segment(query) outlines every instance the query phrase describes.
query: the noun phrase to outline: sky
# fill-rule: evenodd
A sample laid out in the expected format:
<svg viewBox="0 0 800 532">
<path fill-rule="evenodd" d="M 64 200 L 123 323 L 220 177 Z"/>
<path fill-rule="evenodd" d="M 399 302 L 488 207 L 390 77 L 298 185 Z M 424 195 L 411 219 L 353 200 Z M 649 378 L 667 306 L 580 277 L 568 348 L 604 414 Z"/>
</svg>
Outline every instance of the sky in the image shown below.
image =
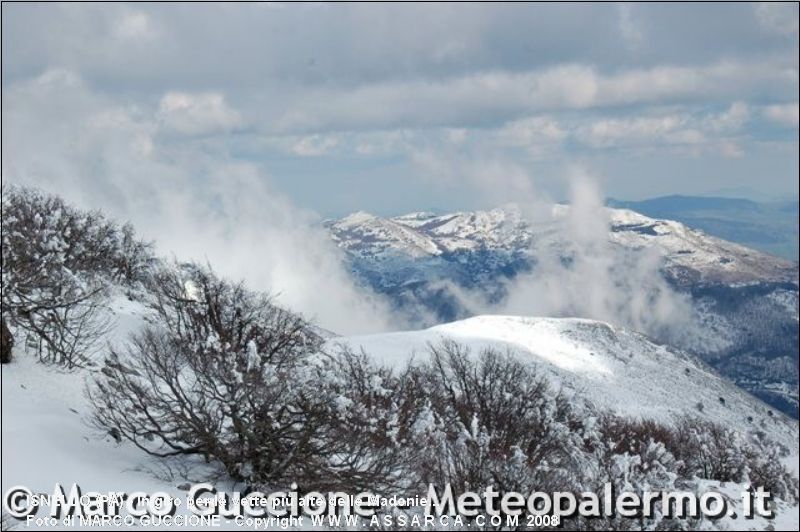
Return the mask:
<svg viewBox="0 0 800 532">
<path fill-rule="evenodd" d="M 58 188 L 77 178 L 103 190 L 103 202 L 127 196 L 115 183 L 120 172 L 133 181 L 159 180 L 158 174 L 132 171 L 134 167 L 198 164 L 196 180 L 205 180 L 211 164 L 252 165 L 275 189 L 322 216 L 339 216 L 358 209 L 385 215 L 424 209 L 446 210 L 487 207 L 513 199 L 520 179 L 555 201 L 566 197 L 565 169 L 577 162 L 600 176 L 606 195 L 627 200 L 674 193 L 780 197 L 798 195 L 798 4 L 650 5 L 641 4 L 289 5 L 271 4 L 132 4 L 3 4 L 3 174 L 7 179 L 31 181 Z"/>
<path fill-rule="evenodd" d="M 315 227 L 323 219 L 361 210 L 387 215 L 423 210 L 446 211 L 495 207 L 512 201 L 566 200 L 575 169 L 592 174 L 602 195 L 637 200 L 667 194 L 717 194 L 765 200 L 798 197 L 798 4 L 251 4 L 2 4 L 2 182 L 33 185 L 132 222 L 164 252 L 210 260 L 224 271 L 285 294 L 290 303 L 345 331 L 353 322 L 336 323 L 343 303 L 372 331 L 385 327 L 380 301 L 364 301 Z"/>
</svg>

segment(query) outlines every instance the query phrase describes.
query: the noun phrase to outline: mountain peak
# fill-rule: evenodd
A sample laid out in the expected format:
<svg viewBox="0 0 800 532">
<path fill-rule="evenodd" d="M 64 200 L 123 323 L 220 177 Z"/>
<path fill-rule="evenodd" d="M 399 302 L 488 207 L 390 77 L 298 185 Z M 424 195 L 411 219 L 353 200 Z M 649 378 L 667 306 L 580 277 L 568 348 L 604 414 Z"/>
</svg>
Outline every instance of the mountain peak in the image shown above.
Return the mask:
<svg viewBox="0 0 800 532">
<path fill-rule="evenodd" d="M 367 223 L 380 219 L 379 217 L 363 210 L 359 210 L 348 215 L 335 222 L 346 225 L 355 225 Z"/>
</svg>

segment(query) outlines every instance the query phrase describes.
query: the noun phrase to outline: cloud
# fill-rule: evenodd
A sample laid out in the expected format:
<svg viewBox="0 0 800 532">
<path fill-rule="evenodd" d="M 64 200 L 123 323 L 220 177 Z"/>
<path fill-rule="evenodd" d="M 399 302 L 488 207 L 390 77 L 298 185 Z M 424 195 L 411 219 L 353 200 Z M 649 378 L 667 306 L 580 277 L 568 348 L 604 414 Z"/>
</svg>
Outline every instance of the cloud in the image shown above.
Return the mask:
<svg viewBox="0 0 800 532">
<path fill-rule="evenodd" d="M 42 76 L 3 91 L 8 111 L 3 114 L 4 128 L 13 133 L 3 150 L 3 181 L 38 186 L 85 207 L 98 208 L 119 219 L 132 221 L 140 234 L 155 241 L 160 254 L 209 262 L 214 269 L 231 278 L 245 280 L 250 287 L 276 294 L 279 302 L 316 320 L 319 325 L 340 333 L 367 333 L 404 325 L 391 315 L 387 303 L 366 288 L 356 284 L 345 267 L 343 255 L 327 235 L 313 212 L 296 207 L 290 199 L 272 186 L 270 177 L 258 165 L 228 156 L 223 145 L 164 135 L 163 128 L 175 125 L 164 123 L 163 106 L 158 109 L 122 106 L 91 90 L 80 77 L 67 71 L 51 71 Z M 219 120 L 201 120 L 204 129 L 191 120 L 190 132 L 209 131 L 208 122 L 218 125 Z M 167 99 L 169 109 L 185 109 L 182 103 Z M 219 107 L 219 99 L 211 98 L 211 107 Z M 194 106 L 199 99 L 194 95 L 188 99 Z"/>
<path fill-rule="evenodd" d="M 462 191 L 466 189 L 483 197 L 488 204 L 493 206 L 512 203 L 518 204 L 531 219 L 538 219 L 546 209 L 544 205 L 549 201 L 543 192 L 536 189 L 532 175 L 525 166 L 495 152 L 472 151 L 470 146 L 464 146 L 455 151 L 451 150 L 423 148 L 412 152 L 411 156 L 418 175 L 433 186 Z"/>
<path fill-rule="evenodd" d="M 217 93 L 201 93 L 169 92 L 163 96 L 160 102 L 158 112 L 160 121 L 168 128 L 187 135 L 203 135 L 226 132 L 239 128 L 243 125 L 243 120 L 239 112 L 233 109 L 226 103 L 224 95 Z"/>
<path fill-rule="evenodd" d="M 595 148 L 661 149 L 678 148 L 688 149 L 696 153 L 700 150 L 722 154 L 727 157 L 737 157 L 743 155 L 738 143 L 741 139 L 741 133 L 750 116 L 749 107 L 741 102 L 734 102 L 723 112 L 697 113 L 670 110 L 651 113 L 640 116 L 599 119 L 577 127 L 574 132 L 578 141 Z"/>
<path fill-rule="evenodd" d="M 600 320 L 628 327 L 662 340 L 669 340 L 683 346 L 703 340 L 702 330 L 697 325 L 690 297 L 673 289 L 662 275 L 663 258 L 656 246 L 634 248 L 615 243 L 611 237 L 611 211 L 604 206 L 605 199 L 596 177 L 581 166 L 574 165 L 566 178 L 569 183 L 570 196 L 568 205 L 555 205 L 546 198 L 537 196 L 532 183 L 528 195 L 518 196 L 516 205 L 526 220 L 538 230 L 538 238 L 531 242 L 530 252 L 535 258 L 533 269 L 505 282 L 506 297 L 492 302 L 484 290 L 467 288 L 445 281 L 432 285 L 431 289 L 443 291 L 470 314 L 507 314 L 527 316 L 579 317 Z M 497 174 L 486 170 L 482 179 L 474 179 L 489 189 Z"/>
<path fill-rule="evenodd" d="M 114 26 L 113 32 L 116 37 L 124 41 L 144 41 L 152 39 L 157 35 L 150 18 L 147 14 L 141 11 L 134 11 L 132 10 L 121 13 Z"/>
<path fill-rule="evenodd" d="M 634 50 L 638 49 L 641 45 L 644 39 L 643 34 L 633 17 L 633 5 L 628 3 L 617 4 L 619 16 L 619 29 L 621 34 L 629 47 Z"/>
<path fill-rule="evenodd" d="M 457 173 L 464 177 L 472 173 L 467 167 L 494 158 L 500 152 L 507 162 L 512 151 L 525 154 L 519 163 L 571 158 L 570 150 L 580 149 L 585 152 L 591 150 L 627 149 L 630 154 L 658 150 L 676 154 L 679 150 L 737 156 L 745 153 L 741 145 L 751 139 L 747 127 L 751 118 L 751 108 L 747 103 L 736 100 L 723 109 L 708 111 L 676 106 L 636 108 L 625 113 L 616 112 L 609 117 L 604 113 L 535 114 L 510 120 L 496 127 L 472 128 L 428 127 L 372 131 L 331 132 L 303 136 L 281 135 L 268 137 L 267 144 L 284 152 L 305 157 L 334 156 L 383 156 L 410 157 L 415 167 L 421 170 L 428 181 L 440 179 L 442 185 L 452 184 Z M 465 167 L 458 170 L 446 169 L 449 160 L 458 161 L 455 165 Z M 515 185 L 512 195 L 520 191 Z M 510 175 L 520 174 L 512 169 Z"/>
<path fill-rule="evenodd" d="M 733 102 L 725 112 L 716 115 L 712 114 L 708 115 L 706 119 L 709 129 L 719 132 L 723 132 L 739 131 L 746 123 L 750 116 L 749 106 L 743 102 Z"/>
<path fill-rule="evenodd" d="M 570 172 L 570 200 L 568 206 L 547 204 L 546 200 L 539 200 L 536 212 L 538 216 L 527 220 L 541 230 L 540 237 L 531 244 L 535 263 L 531 272 L 518 275 L 506 283 L 506 298 L 494 303 L 488 301 L 482 292 L 445 284 L 439 286 L 471 313 L 509 314 L 532 316 L 580 317 L 600 320 L 632 328 L 663 340 L 668 339 L 682 342 L 697 341 L 701 334 L 692 323 L 693 310 L 690 298 L 672 288 L 661 273 L 663 258 L 656 247 L 632 248 L 612 242 L 610 211 L 604 205 L 604 197 L 596 179 L 580 166 L 574 166 Z M 530 209 L 523 208 L 522 213 L 532 213 Z M 548 214 L 543 219 L 542 210 Z"/>
<path fill-rule="evenodd" d="M 764 107 L 764 115 L 770 120 L 779 124 L 796 128 L 798 127 L 798 115 L 799 117 L 798 102 L 782 104 L 775 104 Z"/>
<path fill-rule="evenodd" d="M 758 21 L 761 26 L 768 31 L 796 39 L 798 38 L 798 5 L 794 2 L 788 3 L 762 2 L 755 5 L 755 13 Z"/>
<path fill-rule="evenodd" d="M 573 169 L 570 179 L 570 207 L 554 211 L 559 232 L 554 246 L 535 248 L 537 263 L 532 273 L 526 274 L 511 282 L 508 288 L 509 298 L 502 305 L 502 312 L 552 316 L 573 316 L 597 319 L 633 328 L 659 338 L 690 328 L 691 305 L 688 297 L 671 289 L 659 271 L 663 261 L 655 249 L 635 250 L 618 246 L 610 241 L 611 230 L 609 212 L 604 206 L 604 199 L 596 180 L 580 167 Z"/>
<path fill-rule="evenodd" d="M 162 207 L 148 227 L 150 233 L 156 235 L 162 250 L 174 253 L 179 257 L 209 262 L 216 270 L 232 278 L 246 280 L 249 286 L 276 294 L 278 301 L 289 308 L 303 313 L 320 325 L 338 333 L 351 334 L 382 331 L 402 327 L 403 321 L 392 316 L 387 302 L 366 287 L 356 285 L 344 266 L 344 257 L 321 226 L 318 217 L 312 212 L 299 209 L 287 198 L 269 185 L 267 179 L 257 168 L 245 163 L 233 162 L 214 166 L 207 177 L 207 187 L 190 191 L 174 189 L 160 193 Z M 171 229 L 164 235 L 154 224 Z"/>
<path fill-rule="evenodd" d="M 651 144 L 655 141 L 664 141 L 669 139 L 682 142 L 690 141 L 692 137 L 683 127 L 687 124 L 687 120 L 685 116 L 667 114 L 663 116 L 609 119 L 596 121 L 581 129 L 579 136 L 583 141 L 591 145 L 600 147 L 617 146 L 624 144 Z M 682 134 L 675 135 L 680 130 Z"/>
<path fill-rule="evenodd" d="M 4 168 L 26 157 L 25 168 L 56 184 L 64 172 L 47 153 L 72 151 L 102 189 L 114 190 L 118 180 L 135 179 L 136 169 L 115 164 L 116 150 L 92 150 L 98 130 L 113 139 L 114 149 L 137 160 L 166 161 L 177 152 L 201 151 L 218 158 L 249 162 L 271 175 L 282 192 L 330 217 L 361 208 L 387 213 L 419 208 L 472 209 L 509 196 L 499 184 L 484 191 L 466 165 L 492 166 L 514 193 L 526 188 L 524 174 L 536 175 L 537 187 L 560 199 L 564 192 L 564 168 L 580 160 L 608 176 L 608 193 L 629 198 L 665 193 L 702 193 L 727 185 L 769 186 L 771 194 L 796 193 L 797 131 L 764 107 L 795 102 L 798 89 L 797 42 L 763 25 L 750 4 L 591 4 L 518 4 L 509 8 L 492 4 L 206 4 L 192 8 L 184 4 L 15 4 L 3 5 L 3 97 L 19 85 L 44 95 L 48 79 L 66 75 L 89 89 L 82 93 L 64 80 L 65 97 L 42 97 L 28 107 L 15 109 L 4 99 L 3 120 L 14 114 L 14 127 L 38 132 L 25 137 L 10 129 L 4 140 Z M 459 158 L 464 178 L 418 176 L 421 160 Z M 89 123 L 90 116 L 112 110 L 135 118 L 118 132 Z"/>
<path fill-rule="evenodd" d="M 299 138 L 292 146 L 291 152 L 301 156 L 319 156 L 327 153 L 339 144 L 339 140 L 334 136 L 309 135 Z"/>
<path fill-rule="evenodd" d="M 496 138 L 499 143 L 508 146 L 516 146 L 540 150 L 547 146 L 556 146 L 563 142 L 569 134 L 556 119 L 548 116 L 533 116 L 512 121 L 498 128 Z"/>
<path fill-rule="evenodd" d="M 438 127 L 461 128 L 494 127 L 522 116 L 581 110 L 601 110 L 624 106 L 660 105 L 686 103 L 699 104 L 710 102 L 742 100 L 752 93 L 782 98 L 798 89 L 798 67 L 774 61 L 724 61 L 701 66 L 661 66 L 604 73 L 589 65 L 565 64 L 535 71 L 488 71 L 439 80 L 396 80 L 365 84 L 341 90 L 334 87 L 304 87 L 301 98 L 283 103 L 269 122 L 274 134 L 285 134 L 332 131 L 364 131 L 401 128 L 431 128 Z M 262 109 L 270 105 L 263 101 Z"/>
</svg>

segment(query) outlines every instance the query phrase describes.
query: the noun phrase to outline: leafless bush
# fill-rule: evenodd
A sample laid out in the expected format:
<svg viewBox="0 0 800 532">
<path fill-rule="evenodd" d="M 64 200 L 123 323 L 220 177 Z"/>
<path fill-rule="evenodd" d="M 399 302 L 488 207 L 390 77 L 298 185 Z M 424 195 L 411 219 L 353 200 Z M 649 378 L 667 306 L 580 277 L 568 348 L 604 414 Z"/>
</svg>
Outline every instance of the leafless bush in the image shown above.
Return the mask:
<svg viewBox="0 0 800 532">
<path fill-rule="evenodd" d="M 152 277 L 149 302 L 159 322 L 132 337 L 126 352 L 112 351 L 94 384 L 88 389 L 96 425 L 156 456 L 199 455 L 222 466 L 231 478 L 253 485 L 286 485 L 295 482 L 307 489 L 374 489 L 398 484 L 407 447 L 403 442 L 415 408 L 404 392 L 403 380 L 369 364 L 364 356 L 345 350 L 328 355 L 319 354 L 320 341 L 303 319 L 274 305 L 269 297 L 217 278 L 207 269 L 191 265 L 165 269 Z"/>
<path fill-rule="evenodd" d="M 86 364 L 98 339 L 104 334 L 106 323 L 99 314 L 105 292 L 112 283 L 130 283 L 140 280 L 152 260 L 150 246 L 136 239 L 130 225 L 120 226 L 97 213 L 79 210 L 65 203 L 61 198 L 26 188 L 9 187 L 3 189 L 2 248 L 2 313 L 12 327 L 26 335 L 26 344 L 37 352 L 42 361 L 60 364 L 69 368 Z"/>
<path fill-rule="evenodd" d="M 697 476 L 702 478 L 718 480 L 724 482 L 732 481 L 739 482 L 743 480 L 746 470 L 745 458 L 743 454 L 740 438 L 735 431 L 716 423 L 696 418 L 687 418 L 679 421 L 671 439 L 668 443 L 677 459 L 681 461 L 681 473 L 686 476 Z"/>
<path fill-rule="evenodd" d="M 754 485 L 763 486 L 776 496 L 791 501 L 797 499 L 797 479 L 793 478 L 782 463 L 783 451 L 779 445 L 770 441 L 747 436 L 714 422 L 695 418 L 682 418 L 672 426 L 650 420 L 633 420 L 616 416 L 604 416 L 599 425 L 600 432 L 609 452 L 614 455 L 638 456 L 639 463 L 644 464 L 649 476 L 648 482 L 652 485 L 666 482 L 672 473 L 683 479 L 701 478 L 723 482 L 743 482 L 748 481 Z M 662 475 L 660 479 L 653 474 L 659 471 Z"/>
<path fill-rule="evenodd" d="M 778 444 L 763 438 L 749 437 L 714 422 L 687 417 L 679 422 L 673 432 L 672 441 L 668 444 L 674 454 L 680 461 L 679 474 L 689 477 L 696 476 L 720 481 L 749 482 L 754 485 L 764 487 L 774 495 L 790 501 L 797 500 L 798 481 L 788 471 L 781 461 L 785 453 Z"/>
<path fill-rule="evenodd" d="M 156 456 L 200 455 L 233 479 L 254 486 L 298 484 L 302 490 L 402 492 L 449 484 L 455 494 L 493 487 L 499 491 L 601 491 L 604 482 L 612 482 L 617 490 L 675 489 L 679 478 L 689 482 L 695 475 L 720 481 L 780 477 L 783 493 L 796 493 L 796 482 L 772 462 L 747 455 L 752 448 L 736 442 L 724 427 L 687 419 L 676 426 L 603 414 L 557 392 L 533 367 L 510 354 L 488 349 L 476 354 L 453 341 L 430 346 L 430 361 L 393 371 L 376 366 L 365 353 L 355 353 L 345 346 L 322 354 L 319 339 L 301 318 L 274 305 L 271 298 L 218 278 L 205 268 L 187 264 L 153 272 L 148 283 L 148 303 L 156 315 L 155 323 L 132 337 L 126 351 L 112 351 L 89 392 L 98 426 Z M 584 529 L 598 527 L 671 529 L 685 527 L 686 523 L 652 519 L 575 520 L 569 524 Z"/>
<path fill-rule="evenodd" d="M 91 362 L 94 356 L 102 346 L 100 341 L 110 329 L 111 322 L 107 314 L 101 311 L 106 308 L 97 290 L 84 297 L 76 297 L 67 304 L 54 306 L 46 309 L 40 308 L 35 312 L 26 313 L 19 326 L 27 332 L 26 346 L 38 355 L 40 362 L 59 365 L 68 369 L 83 366 Z"/>
<path fill-rule="evenodd" d="M 9 363 L 12 358 L 12 351 L 14 344 L 14 339 L 7 325 L 4 316 L 0 320 L 0 363 Z"/>
<path fill-rule="evenodd" d="M 373 364 L 364 353 L 356 354 L 346 347 L 337 351 L 321 366 L 316 378 L 324 401 L 328 408 L 317 438 L 318 446 L 315 452 L 316 478 L 314 484 L 323 486 L 326 490 L 370 490 L 378 492 L 397 491 L 417 486 L 411 475 L 419 463 L 420 455 L 416 452 L 414 427 L 420 415 L 425 395 L 416 374 L 410 369 L 397 373 Z"/>
<path fill-rule="evenodd" d="M 602 414 L 593 428 L 590 446 L 592 458 L 589 462 L 594 470 L 585 487 L 602 497 L 605 484 L 610 482 L 616 493 L 627 492 L 637 493 L 641 496 L 643 492 L 661 490 L 668 491 L 679 489 L 676 485 L 678 462 L 664 442 L 673 440 L 674 435 L 670 428 L 653 420 L 637 420 L 610 414 Z M 570 525 L 579 530 L 683 530 L 693 528 L 693 524 L 685 520 L 664 519 L 659 505 L 652 507 L 653 515 L 649 517 L 624 518 L 617 516 L 606 516 L 590 519 L 578 517 L 571 520 Z"/>
<path fill-rule="evenodd" d="M 768 442 L 760 442 L 746 446 L 745 453 L 747 464 L 747 476 L 751 486 L 762 486 L 774 496 L 790 502 L 796 502 L 800 500 L 798 478 L 792 476 L 783 463 L 785 456 L 777 446 Z"/>
<path fill-rule="evenodd" d="M 421 370 L 428 399 L 428 411 L 422 414 L 416 428 L 428 449 L 428 458 L 418 472 L 421 481 L 442 487 L 448 482 L 454 491 L 478 490 L 491 485 L 500 491 L 568 490 L 576 487 L 576 473 L 581 461 L 582 437 L 580 431 L 581 422 L 567 399 L 549 386 L 548 381 L 536 373 L 533 368 L 510 355 L 488 349 L 473 357 L 468 348 L 450 341 L 430 347 L 431 362 Z"/>
<path fill-rule="evenodd" d="M 199 267 L 178 268 L 165 268 L 151 279 L 151 306 L 158 317 L 159 325 L 148 327 L 133 336 L 125 353 L 112 351 L 94 385 L 87 391 L 95 409 L 95 420 L 98 425 L 133 443 L 148 453 L 157 456 L 197 454 L 220 462 L 234 479 L 257 481 L 281 476 L 307 440 L 306 418 L 315 414 L 307 359 L 317 343 L 315 337 L 308 332 L 302 319 L 273 305 L 268 297 L 248 291 L 242 285 L 226 283 Z"/>
</svg>

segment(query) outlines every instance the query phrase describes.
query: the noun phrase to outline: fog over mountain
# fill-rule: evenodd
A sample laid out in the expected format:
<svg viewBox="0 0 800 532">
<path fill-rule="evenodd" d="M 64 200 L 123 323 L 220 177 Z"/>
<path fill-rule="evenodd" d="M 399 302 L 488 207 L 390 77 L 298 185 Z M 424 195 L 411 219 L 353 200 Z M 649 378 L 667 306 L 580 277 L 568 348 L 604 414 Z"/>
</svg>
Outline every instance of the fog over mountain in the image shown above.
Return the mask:
<svg viewBox="0 0 800 532">
<path fill-rule="evenodd" d="M 160 491 L 182 500 L 205 481 L 222 491 L 424 495 L 431 486 L 452 488 L 455 497 L 495 489 L 504 494 L 685 492 L 717 495 L 729 508 L 721 517 L 674 517 L 663 508 L 648 516 L 558 514 L 564 528 L 580 530 L 799 529 L 800 282 L 798 264 L 798 98 L 800 71 L 797 3 L 65 3 L 4 3 L 2 7 L 2 517 L 2 529 L 28 526 L 24 513 L 45 517 L 47 508 L 14 506 L 77 482 L 85 492 Z M 423 502 L 377 509 L 381 522 L 360 522 L 352 528 L 395 529 L 394 516 L 421 517 Z M 746 517 L 749 487 L 771 491 L 773 516 Z M 484 529 L 475 517 L 460 526 L 431 528 Z M 252 521 L 258 529 L 281 527 L 288 523 Z"/>
<path fill-rule="evenodd" d="M 417 213 L 386 219 L 361 212 L 327 224 L 333 238 L 348 254 L 353 271 L 365 285 L 389 297 L 397 310 L 423 326 L 478 314 L 494 313 L 527 316 L 573 316 L 598 319 L 632 328 L 664 342 L 692 351 L 753 393 L 791 415 L 797 416 L 798 351 L 798 264 L 719 239 L 674 221 L 653 219 L 629 210 L 603 208 L 598 191 L 585 182 L 577 183 L 572 205 L 552 205 L 534 221 L 515 206 L 487 211 L 444 214 Z"/>
</svg>

